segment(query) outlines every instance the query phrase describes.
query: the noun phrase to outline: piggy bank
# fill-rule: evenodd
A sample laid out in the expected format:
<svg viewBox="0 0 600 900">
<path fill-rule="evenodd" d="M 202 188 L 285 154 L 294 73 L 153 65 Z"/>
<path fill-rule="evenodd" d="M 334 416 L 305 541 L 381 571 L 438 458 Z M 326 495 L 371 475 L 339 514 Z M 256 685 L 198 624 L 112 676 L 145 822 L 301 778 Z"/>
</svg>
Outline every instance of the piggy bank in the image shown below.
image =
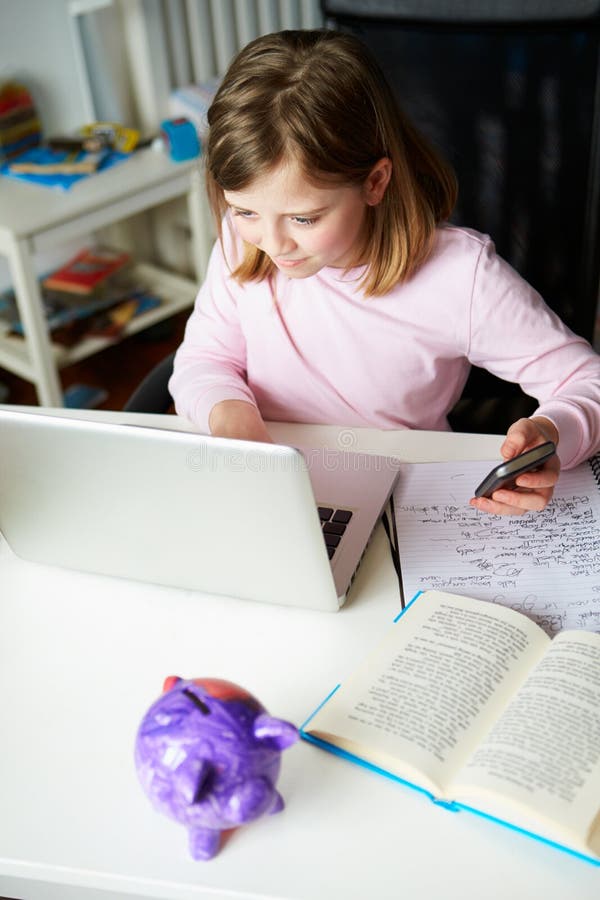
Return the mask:
<svg viewBox="0 0 600 900">
<path fill-rule="evenodd" d="M 168 677 L 164 684 L 164 693 L 147 711 L 138 730 L 135 747 L 135 763 L 142 786 L 156 809 L 185 825 L 188 831 L 190 853 L 194 859 L 210 859 L 219 851 L 222 832 L 282 809 L 284 802 L 275 787 L 279 772 L 281 751 L 298 740 L 298 731 L 294 725 L 268 715 L 264 708 L 252 695 L 233 683 L 211 678 L 184 680 L 178 677 Z"/>
</svg>

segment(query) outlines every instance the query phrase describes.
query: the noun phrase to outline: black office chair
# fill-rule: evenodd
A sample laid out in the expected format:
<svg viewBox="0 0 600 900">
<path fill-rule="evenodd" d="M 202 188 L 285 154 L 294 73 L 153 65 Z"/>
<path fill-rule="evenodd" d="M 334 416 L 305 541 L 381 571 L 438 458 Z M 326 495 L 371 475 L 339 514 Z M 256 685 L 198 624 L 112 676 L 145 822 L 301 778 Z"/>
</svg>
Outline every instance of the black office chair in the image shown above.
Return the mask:
<svg viewBox="0 0 600 900">
<path fill-rule="evenodd" d="M 510 426 L 520 418 L 532 416 L 538 406 L 537 401 L 520 390 L 518 386 L 510 385 L 510 392 L 505 396 L 499 395 L 495 385 L 496 379 L 483 370 L 479 370 L 475 375 L 471 373 L 461 397 L 447 417 L 452 430 L 457 432 L 487 434 L 505 434 Z"/>
<path fill-rule="evenodd" d="M 144 378 L 129 398 L 123 409 L 128 412 L 153 413 L 161 414 L 168 412 L 173 402 L 167 386 L 173 370 L 175 352 L 172 352 L 155 366 Z"/>
</svg>

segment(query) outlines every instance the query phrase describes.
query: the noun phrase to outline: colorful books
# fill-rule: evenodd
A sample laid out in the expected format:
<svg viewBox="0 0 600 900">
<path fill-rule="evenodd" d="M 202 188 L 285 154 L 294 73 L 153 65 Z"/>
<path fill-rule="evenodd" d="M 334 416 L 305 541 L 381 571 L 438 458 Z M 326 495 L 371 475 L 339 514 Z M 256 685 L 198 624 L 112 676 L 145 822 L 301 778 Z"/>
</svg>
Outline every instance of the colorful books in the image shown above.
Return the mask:
<svg viewBox="0 0 600 900">
<path fill-rule="evenodd" d="M 44 279 L 42 283 L 44 288 L 52 290 L 57 290 L 89 295 L 129 262 L 130 254 L 105 248 L 84 249 L 63 266 Z"/>
<path fill-rule="evenodd" d="M 53 342 L 65 346 L 72 346 L 84 338 L 93 336 L 117 339 L 130 320 L 160 305 L 161 301 L 144 278 L 140 278 L 135 270 L 126 267 L 119 270 L 102 282 L 89 294 L 52 290 L 40 285 L 47 327 Z M 24 333 L 13 289 L 0 293 L 0 316 L 9 326 L 8 334 L 23 338 Z"/>
<path fill-rule="evenodd" d="M 0 86 L 0 161 L 10 159 L 39 144 L 41 140 L 41 126 L 31 94 L 25 86 L 16 82 L 2 82 Z"/>
<path fill-rule="evenodd" d="M 302 738 L 338 755 L 419 790 L 445 808 L 473 812 L 600 866 L 600 634 L 581 631 L 563 631 L 551 640 L 541 628 L 521 613 L 486 601 L 429 590 L 415 598 L 363 663 L 328 697 L 301 728 Z"/>
</svg>

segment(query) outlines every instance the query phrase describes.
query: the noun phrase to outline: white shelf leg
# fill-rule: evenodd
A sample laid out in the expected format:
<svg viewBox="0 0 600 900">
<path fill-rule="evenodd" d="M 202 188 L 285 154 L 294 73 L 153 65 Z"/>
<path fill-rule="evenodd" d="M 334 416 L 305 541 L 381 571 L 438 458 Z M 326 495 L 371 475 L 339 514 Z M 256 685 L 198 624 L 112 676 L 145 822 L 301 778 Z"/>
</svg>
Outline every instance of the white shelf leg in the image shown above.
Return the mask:
<svg viewBox="0 0 600 900">
<path fill-rule="evenodd" d="M 29 245 L 26 240 L 15 240 L 8 252 L 8 257 L 20 318 L 24 328 L 26 346 L 29 354 L 31 370 L 31 381 L 35 384 L 40 406 L 63 407 L 63 395 L 59 376 L 53 357 L 42 304 L 41 294 Z"/>
</svg>

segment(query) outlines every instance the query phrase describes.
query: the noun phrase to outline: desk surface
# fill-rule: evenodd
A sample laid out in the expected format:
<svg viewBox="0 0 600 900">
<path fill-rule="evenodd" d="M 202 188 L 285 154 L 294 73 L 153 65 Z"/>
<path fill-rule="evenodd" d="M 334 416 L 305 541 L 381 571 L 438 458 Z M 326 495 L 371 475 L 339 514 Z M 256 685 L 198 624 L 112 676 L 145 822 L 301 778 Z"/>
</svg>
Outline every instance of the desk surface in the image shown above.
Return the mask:
<svg viewBox="0 0 600 900">
<path fill-rule="evenodd" d="M 326 900 L 378 898 L 505 898 L 509 896 L 597 898 L 600 884 L 599 870 L 473 816 L 450 813 L 431 804 L 421 795 L 301 742 L 284 753 L 279 784 L 287 809 L 236 831 L 218 856 L 206 864 L 188 858 L 185 829 L 153 811 L 138 784 L 131 754 L 138 723 L 168 674 L 220 676 L 240 683 L 258 696 L 272 714 L 300 723 L 389 626 L 399 607 L 398 588 L 381 528 L 369 547 L 348 604 L 337 615 L 269 606 L 51 569 L 17 560 L 4 542 L 0 542 L 0 710 L 2 725 L 0 772 L 0 894 L 32 900 L 95 900 L 149 897 L 171 900 L 236 897 Z M 402 432 L 387 432 L 274 425 L 271 432 L 278 439 L 334 446 L 343 440 L 359 449 L 395 451 L 402 459 L 495 458 L 501 438 Z"/>
</svg>

